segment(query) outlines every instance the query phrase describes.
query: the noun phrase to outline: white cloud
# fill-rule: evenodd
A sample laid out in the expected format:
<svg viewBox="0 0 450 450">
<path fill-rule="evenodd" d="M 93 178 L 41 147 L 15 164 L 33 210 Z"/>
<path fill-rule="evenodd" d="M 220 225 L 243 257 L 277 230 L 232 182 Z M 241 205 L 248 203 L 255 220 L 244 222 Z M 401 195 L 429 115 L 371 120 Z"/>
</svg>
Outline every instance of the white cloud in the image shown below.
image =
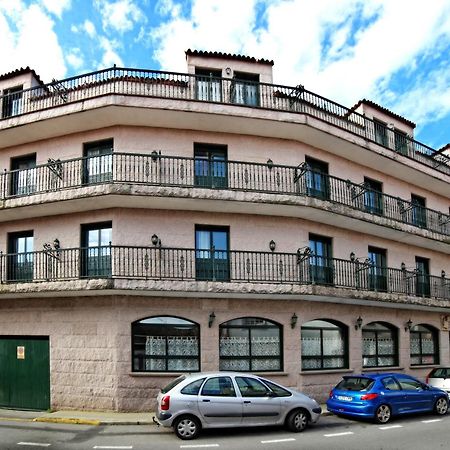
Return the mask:
<svg viewBox="0 0 450 450">
<path fill-rule="evenodd" d="M 84 62 L 81 51 L 79 48 L 75 48 L 70 51 L 70 52 L 66 54 L 66 59 L 68 63 L 73 69 L 78 70 L 83 66 Z"/>
<path fill-rule="evenodd" d="M 84 24 L 83 22 L 83 27 L 85 31 L 91 38 L 95 36 L 96 34 L 96 30 L 94 24 L 89 20 L 85 20 Z"/>
<path fill-rule="evenodd" d="M 160 0 L 157 7 L 169 18 L 151 34 L 155 47 L 155 57 L 165 70 L 185 70 L 184 50 L 191 49 L 220 51 L 245 54 L 274 60 L 274 82 L 293 85 L 302 84 L 308 89 L 349 106 L 365 96 L 378 102 L 389 97 L 386 87 L 399 70 L 424 71 L 422 65 L 429 62 L 436 48 L 448 49 L 450 42 L 450 3 L 446 0 L 434 0 L 425 6 L 421 0 L 411 0 L 406 3 L 389 0 L 317 0 L 313 1 L 293 0 L 289 1 L 251 0 L 194 0 L 188 17 L 181 16 L 181 1 L 171 0 Z M 440 80 L 448 80 L 448 61 L 426 84 L 430 103 L 421 119 L 432 121 L 444 101 L 449 101 L 445 94 L 445 84 Z M 408 101 L 409 96 L 399 97 L 395 95 L 390 97 L 389 105 L 408 117 L 417 116 L 413 102 Z M 255 28 L 257 3 L 265 8 L 266 27 Z"/>
<path fill-rule="evenodd" d="M 106 30 L 110 29 L 117 32 L 122 33 L 129 31 L 134 27 L 136 23 L 146 20 L 145 16 L 142 11 L 133 0 L 119 0 L 111 2 L 107 0 L 96 0 L 95 5 L 100 12 L 102 19 L 103 28 Z"/>
<path fill-rule="evenodd" d="M 119 55 L 116 53 L 115 48 L 119 45 L 115 41 L 111 41 L 104 37 L 100 37 L 99 43 L 104 53 L 103 54 L 100 64 L 98 68 L 101 69 L 112 66 L 115 64 L 119 66 L 124 66 L 123 62 Z"/>
<path fill-rule="evenodd" d="M 53 29 L 54 25 L 52 18 L 45 13 L 41 6 L 34 4 L 28 7 L 21 1 L 7 2 L 3 0 L 0 4 L 0 28 L 1 44 L 0 73 L 8 72 L 21 67 L 31 66 L 43 79 L 59 78 L 64 77 L 66 70 L 63 53 L 56 34 Z"/>
<path fill-rule="evenodd" d="M 62 12 L 71 8 L 71 0 L 41 0 L 42 5 L 47 9 L 47 11 L 59 17 L 57 18 L 61 18 Z"/>
</svg>

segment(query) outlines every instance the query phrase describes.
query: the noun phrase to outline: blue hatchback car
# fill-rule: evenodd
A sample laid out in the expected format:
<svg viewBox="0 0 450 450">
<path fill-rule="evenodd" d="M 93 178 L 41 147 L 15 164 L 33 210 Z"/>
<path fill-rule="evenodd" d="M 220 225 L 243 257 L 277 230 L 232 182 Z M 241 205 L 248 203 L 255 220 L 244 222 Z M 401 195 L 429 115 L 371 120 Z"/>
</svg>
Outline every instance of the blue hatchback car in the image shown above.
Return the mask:
<svg viewBox="0 0 450 450">
<path fill-rule="evenodd" d="M 434 411 L 438 415 L 447 414 L 449 398 L 445 391 L 428 385 L 409 375 L 394 373 L 377 373 L 358 375 L 344 376 L 341 382 L 333 388 L 326 403 L 329 411 L 337 415 L 372 419 L 379 423 L 386 423 L 394 416 L 405 414 Z"/>
</svg>

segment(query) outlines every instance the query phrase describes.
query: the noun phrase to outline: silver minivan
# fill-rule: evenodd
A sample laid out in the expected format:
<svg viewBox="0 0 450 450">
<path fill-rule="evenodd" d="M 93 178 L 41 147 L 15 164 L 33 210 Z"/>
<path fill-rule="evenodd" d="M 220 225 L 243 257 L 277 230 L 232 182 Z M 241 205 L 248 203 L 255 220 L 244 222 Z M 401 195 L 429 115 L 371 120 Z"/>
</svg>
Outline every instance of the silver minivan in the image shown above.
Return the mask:
<svg viewBox="0 0 450 450">
<path fill-rule="evenodd" d="M 173 427 L 176 434 L 179 438 L 186 440 L 196 438 L 203 428 L 247 427 L 274 425 L 284 425 L 292 431 L 297 432 L 303 431 L 309 423 L 316 423 L 321 413 L 321 407 L 315 400 L 295 390 L 285 387 L 259 376 L 238 372 L 218 372 L 216 373 L 199 373 L 182 375 L 174 380 L 161 390 L 157 397 L 158 410 L 156 414 L 157 422 L 166 427 Z"/>
</svg>

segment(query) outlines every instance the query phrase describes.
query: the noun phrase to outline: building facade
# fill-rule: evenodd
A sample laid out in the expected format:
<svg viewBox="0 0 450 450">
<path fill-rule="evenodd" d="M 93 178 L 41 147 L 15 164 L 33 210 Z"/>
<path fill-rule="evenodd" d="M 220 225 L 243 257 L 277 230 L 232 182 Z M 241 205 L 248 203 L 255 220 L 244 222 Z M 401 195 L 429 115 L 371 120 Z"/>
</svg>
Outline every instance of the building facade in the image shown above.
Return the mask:
<svg viewBox="0 0 450 450">
<path fill-rule="evenodd" d="M 272 62 L 239 55 L 187 50 L 187 73 L 113 68 L 47 84 L 29 67 L 0 76 L 0 343 L 0 407 L 73 408 L 127 411 L 152 410 L 158 389 L 180 373 L 188 371 L 237 370 L 256 372 L 324 400 L 333 384 L 344 374 L 397 369 L 423 378 L 432 367 L 450 363 L 449 317 L 450 313 L 450 165 L 447 147 L 437 151 L 413 139 L 415 124 L 366 99 L 349 109 L 303 88 L 272 84 Z"/>
</svg>

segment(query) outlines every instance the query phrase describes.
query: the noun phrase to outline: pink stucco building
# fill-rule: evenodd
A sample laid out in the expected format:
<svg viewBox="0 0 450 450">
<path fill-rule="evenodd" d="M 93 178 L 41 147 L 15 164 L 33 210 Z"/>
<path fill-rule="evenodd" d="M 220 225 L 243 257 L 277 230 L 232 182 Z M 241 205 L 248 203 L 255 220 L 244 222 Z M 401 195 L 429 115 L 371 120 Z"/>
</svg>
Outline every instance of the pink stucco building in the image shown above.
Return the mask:
<svg viewBox="0 0 450 450">
<path fill-rule="evenodd" d="M 152 409 L 158 389 L 182 371 L 233 369 L 262 373 L 286 385 L 296 387 L 323 401 L 334 383 L 344 374 L 397 369 L 423 378 L 433 366 L 450 363 L 449 329 L 450 303 L 450 167 L 448 154 L 414 140 L 414 123 L 370 101 L 362 100 L 349 109 L 299 86 L 291 87 L 272 84 L 273 62 L 237 55 L 187 50 L 186 74 L 114 68 L 46 84 L 29 67 L 0 76 L 0 286 L 0 406 L 32 408 L 74 408 L 131 411 Z"/>
</svg>

